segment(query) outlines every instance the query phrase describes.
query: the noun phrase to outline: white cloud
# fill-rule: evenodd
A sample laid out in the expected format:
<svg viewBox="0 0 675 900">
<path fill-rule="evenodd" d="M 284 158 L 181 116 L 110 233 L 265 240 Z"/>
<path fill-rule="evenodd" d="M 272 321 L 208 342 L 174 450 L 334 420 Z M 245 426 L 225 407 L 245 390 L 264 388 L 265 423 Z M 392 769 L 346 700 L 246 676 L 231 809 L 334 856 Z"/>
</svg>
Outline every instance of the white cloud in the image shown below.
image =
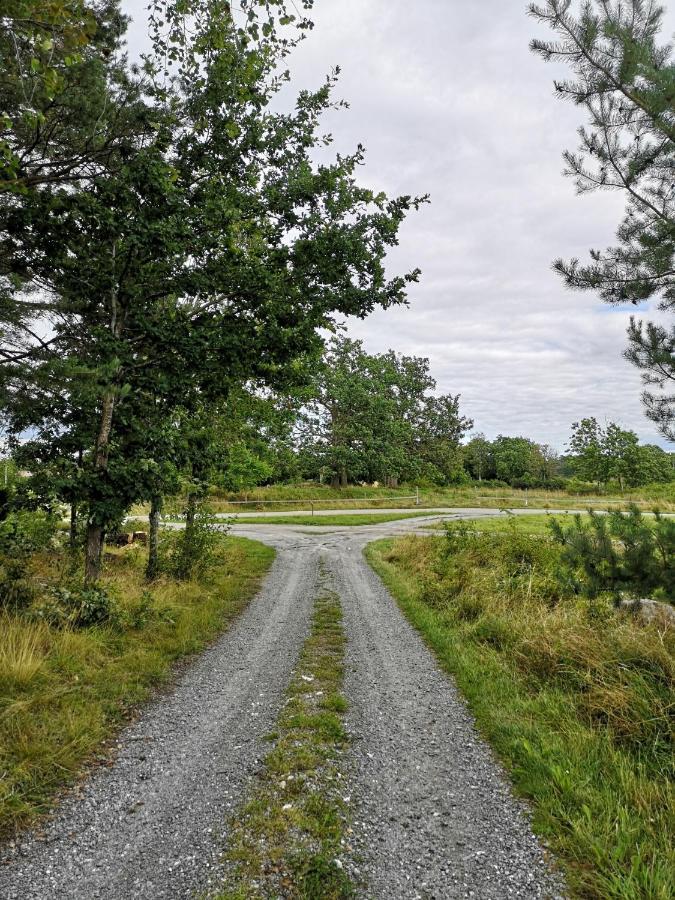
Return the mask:
<svg viewBox="0 0 675 900">
<path fill-rule="evenodd" d="M 291 61 L 294 89 L 317 86 L 335 64 L 343 70 L 338 92 L 352 108 L 329 116 L 325 127 L 335 135 L 335 150 L 350 151 L 359 141 L 369 149 L 361 180 L 390 193 L 431 193 L 432 205 L 411 216 L 402 229 L 400 246 L 389 256 L 392 272 L 420 266 L 424 278 L 410 293 L 410 308 L 380 312 L 349 327 L 373 351 L 388 349 L 429 356 L 440 390 L 462 393 L 464 411 L 487 434 L 522 433 L 563 448 L 571 422 L 587 415 L 619 421 L 652 442 L 658 438 L 641 411 L 639 374 L 622 357 L 629 311 L 609 311 L 595 296 L 567 292 L 550 267 L 554 257 L 586 256 L 589 248 L 610 243 L 624 204 L 620 196 L 576 197 L 572 182 L 561 178 L 563 148 L 574 147 L 583 111 L 555 99 L 551 84 L 556 70 L 529 53 L 528 42 L 539 28 L 526 14 L 524 1 L 404 0 L 317 0 L 313 17 L 317 25 Z M 139 47 L 143 16 L 141 0 L 128 0 L 124 6 L 140 19 L 129 37 L 132 47 Z M 671 11 L 665 21 L 672 34 L 675 18 Z"/>
</svg>

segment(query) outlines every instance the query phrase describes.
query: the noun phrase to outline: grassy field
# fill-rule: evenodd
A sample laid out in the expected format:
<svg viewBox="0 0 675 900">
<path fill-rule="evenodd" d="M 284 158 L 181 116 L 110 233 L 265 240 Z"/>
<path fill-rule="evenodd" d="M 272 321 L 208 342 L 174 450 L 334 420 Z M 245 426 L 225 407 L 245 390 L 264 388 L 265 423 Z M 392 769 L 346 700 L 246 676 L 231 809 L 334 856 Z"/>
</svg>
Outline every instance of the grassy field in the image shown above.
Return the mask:
<svg viewBox="0 0 675 900">
<path fill-rule="evenodd" d="M 387 523 L 389 522 L 428 516 L 430 511 L 416 513 L 362 514 L 350 515 L 346 512 L 335 515 L 325 515 L 317 516 L 305 515 L 257 517 L 249 517 L 237 519 L 237 524 L 244 525 L 254 524 L 267 525 L 327 526 L 363 526 Z"/>
<path fill-rule="evenodd" d="M 554 519 L 563 524 L 568 523 L 575 513 L 564 513 L 558 514 L 546 513 L 541 515 L 522 515 L 491 517 L 483 517 L 472 519 L 465 519 L 461 520 L 464 526 L 469 530 L 478 533 L 492 533 L 503 534 L 512 532 L 543 537 L 550 537 L 550 522 Z M 427 526 L 432 530 L 441 530 L 445 527 L 445 523 L 439 522 Z M 588 515 L 582 514 L 582 519 L 587 519 Z"/>
<path fill-rule="evenodd" d="M 424 508 L 451 506 L 498 508 L 585 508 L 589 507 L 606 508 L 633 502 L 648 510 L 657 505 L 664 511 L 675 511 L 675 482 L 668 484 L 647 485 L 639 490 L 599 494 L 578 494 L 561 491 L 522 490 L 487 487 L 477 484 L 445 488 L 423 487 L 419 490 L 420 505 Z M 407 486 L 394 490 L 380 487 L 358 486 L 336 489 L 314 483 L 293 485 L 275 485 L 238 493 L 225 493 L 214 489 L 210 496 L 210 505 L 214 512 L 294 510 L 309 510 L 311 501 L 317 501 L 316 508 L 327 509 L 349 509 L 359 505 L 363 507 L 409 507 L 415 502 L 416 486 Z M 185 504 L 179 498 L 167 501 L 167 512 L 180 512 Z M 134 512 L 147 514 L 147 508 L 139 505 Z M 234 502 L 246 504 L 236 506 Z"/>
<path fill-rule="evenodd" d="M 671 838 L 675 827 L 672 727 L 675 668 L 675 630 L 641 625 L 628 616 L 618 616 L 609 605 L 591 617 L 585 603 L 565 595 L 554 576 L 557 547 L 535 535 L 494 533 L 464 537 L 450 554 L 445 537 L 409 537 L 379 542 L 368 547 L 367 556 L 447 671 L 455 677 L 483 733 L 504 762 L 519 793 L 528 798 L 534 813 L 534 827 L 564 864 L 574 896 L 621 900 L 668 900 L 675 895 L 675 854 Z"/>
<path fill-rule="evenodd" d="M 102 584 L 116 600 L 122 625 L 59 629 L 25 615 L 2 614 L 0 618 L 0 834 L 6 836 L 49 809 L 58 790 L 75 779 L 84 764 L 105 756 L 105 743 L 153 688 L 170 676 L 172 662 L 202 649 L 246 606 L 272 562 L 274 551 L 256 542 L 235 538 L 222 538 L 210 574 L 182 583 L 162 579 L 148 590 L 143 578 L 144 552 L 138 547 L 109 555 Z M 43 583 L 64 580 L 54 553 L 34 560 L 34 576 Z"/>
</svg>

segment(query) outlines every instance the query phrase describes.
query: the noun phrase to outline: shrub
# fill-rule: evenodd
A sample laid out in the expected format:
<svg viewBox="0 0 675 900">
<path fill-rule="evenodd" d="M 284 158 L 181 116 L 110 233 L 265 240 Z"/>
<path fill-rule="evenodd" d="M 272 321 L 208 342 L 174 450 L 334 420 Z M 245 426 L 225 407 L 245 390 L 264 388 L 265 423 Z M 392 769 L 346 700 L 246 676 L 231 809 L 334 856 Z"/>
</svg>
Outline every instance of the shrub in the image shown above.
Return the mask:
<svg viewBox="0 0 675 900">
<path fill-rule="evenodd" d="M 626 514 L 615 510 L 603 516 L 590 510 L 590 517 L 584 521 L 578 514 L 568 527 L 553 519 L 550 525 L 554 538 L 563 548 L 561 555 L 562 573 L 580 592 L 592 599 L 605 592 L 613 594 L 617 599 L 625 591 L 638 598 L 651 597 L 675 602 L 675 521 L 655 513 L 654 519 L 647 519 L 635 505 Z"/>
<path fill-rule="evenodd" d="M 189 580 L 194 574 L 202 574 L 212 565 L 216 547 L 223 532 L 223 527 L 208 509 L 200 505 L 195 512 L 192 523 L 188 525 L 175 537 L 165 542 L 163 558 L 159 566 L 179 580 Z"/>
<path fill-rule="evenodd" d="M 77 588 L 53 587 L 43 601 L 31 609 L 31 618 L 42 620 L 55 627 L 83 628 L 102 625 L 121 627 L 122 617 L 117 602 L 101 587 Z"/>
<path fill-rule="evenodd" d="M 34 552 L 47 548 L 52 544 L 57 526 L 56 516 L 40 512 L 25 511 L 9 512 L 5 496 L 0 523 L 0 608 L 16 610 L 27 607 L 35 598 L 35 591 L 28 574 L 28 565 L 30 557 Z"/>
</svg>

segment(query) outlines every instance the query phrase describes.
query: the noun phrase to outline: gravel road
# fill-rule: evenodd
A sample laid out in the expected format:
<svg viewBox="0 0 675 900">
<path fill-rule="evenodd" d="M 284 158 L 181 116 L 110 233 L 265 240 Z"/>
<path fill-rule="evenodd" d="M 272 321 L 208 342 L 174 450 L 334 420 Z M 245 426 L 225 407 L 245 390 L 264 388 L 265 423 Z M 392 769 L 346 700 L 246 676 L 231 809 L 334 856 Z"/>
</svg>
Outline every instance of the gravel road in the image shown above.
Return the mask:
<svg viewBox="0 0 675 900">
<path fill-rule="evenodd" d="M 310 549 L 299 553 L 289 541 L 288 549 L 281 548 L 263 590 L 226 634 L 181 675 L 170 695 L 157 698 L 121 736 L 115 765 L 97 770 L 78 793 L 67 797 L 54 820 L 44 829 L 45 840 L 28 835 L 14 852 L 5 847 L 0 868 L 0 899 L 5 900 L 159 900 L 163 898 L 188 898 L 216 883 L 222 846 L 222 831 L 235 805 L 243 799 L 248 784 L 266 748 L 261 738 L 273 728 L 290 674 L 309 627 L 319 558 Z"/>
<path fill-rule="evenodd" d="M 345 691 L 350 702 L 349 725 L 353 738 L 350 796 L 355 818 L 353 841 L 368 900 L 551 898 L 565 895 L 559 879 L 551 874 L 544 852 L 531 830 L 525 809 L 510 793 L 505 774 L 477 733 L 461 698 L 362 556 L 363 546 L 382 536 L 420 530 L 429 520 L 416 519 L 359 528 L 264 526 L 237 525 L 233 532 L 256 538 L 277 548 L 278 556 L 264 588 L 233 628 L 180 677 L 171 695 L 157 699 L 121 737 L 119 757 L 113 767 L 99 771 L 85 783 L 79 796 L 70 796 L 46 830 L 46 841 L 29 835 L 0 869 L 0 896 L 5 900 L 156 900 L 185 900 L 217 884 L 224 826 L 233 808 L 242 800 L 264 749 L 260 738 L 271 729 L 308 626 L 320 558 L 328 568 L 342 602 L 348 643 Z M 487 510 L 465 510 L 456 516 L 488 515 Z"/>
</svg>

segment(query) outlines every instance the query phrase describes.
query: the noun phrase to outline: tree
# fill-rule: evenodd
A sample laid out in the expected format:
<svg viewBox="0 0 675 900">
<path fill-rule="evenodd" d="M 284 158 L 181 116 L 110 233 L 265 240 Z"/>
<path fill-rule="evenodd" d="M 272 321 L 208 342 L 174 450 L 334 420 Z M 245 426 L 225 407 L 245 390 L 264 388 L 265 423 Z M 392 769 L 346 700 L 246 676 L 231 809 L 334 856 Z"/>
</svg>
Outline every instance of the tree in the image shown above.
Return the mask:
<svg viewBox="0 0 675 900">
<path fill-rule="evenodd" d="M 675 480 L 675 457 L 656 445 L 649 444 L 638 447 L 638 470 L 639 484 L 658 483 L 666 483 Z"/>
<path fill-rule="evenodd" d="M 569 527 L 552 518 L 551 527 L 555 539 L 563 545 L 562 562 L 567 570 L 567 579 L 572 581 L 578 589 L 591 599 L 604 592 L 612 593 L 619 600 L 623 591 L 629 591 L 636 600 L 651 596 L 675 603 L 675 522 L 656 513 L 654 522 L 648 522 L 638 508 L 633 505 L 628 514 L 615 510 L 603 515 L 590 509 L 587 523 L 577 514 Z"/>
<path fill-rule="evenodd" d="M 96 173 L 85 191 L 50 184 L 9 210 L 3 241 L 25 268 L 25 281 L 44 290 L 44 299 L 31 306 L 25 291 L 13 294 L 26 326 L 19 337 L 7 334 L 5 376 L 14 383 L 13 397 L 58 384 L 73 414 L 64 428 L 44 402 L 33 407 L 32 421 L 22 406 L 21 426 L 30 427 L 53 465 L 71 466 L 74 446 L 83 447 L 82 475 L 75 484 L 87 513 L 86 579 L 97 579 L 105 534 L 131 504 L 156 486 L 156 468 L 127 455 L 126 431 L 163 427 L 174 405 L 190 413 L 226 398 L 233 388 L 254 377 L 277 387 L 294 382 L 298 358 L 321 347 L 320 329 L 331 327 L 334 314 L 364 316 L 377 307 L 404 302 L 406 286 L 417 279 L 418 271 L 387 279 L 383 260 L 408 210 L 422 202 L 406 196 L 392 200 L 358 185 L 354 175 L 363 158 L 363 148 L 330 164 L 313 164 L 312 148 L 323 140 L 318 131 L 321 114 L 332 105 L 333 77 L 315 92 L 302 92 L 293 113 L 273 113 L 268 106 L 281 85 L 278 67 L 295 41 L 288 34 L 292 20 L 281 3 L 268 13 L 256 2 L 245 2 L 246 25 L 236 25 L 224 2 L 165 2 L 153 4 L 156 25 L 154 53 L 147 59 L 127 142 L 120 150 L 120 166 Z M 164 58 L 176 60 L 176 76 L 164 78 Z"/>
<path fill-rule="evenodd" d="M 491 479 L 495 477 L 496 473 L 495 469 L 491 443 L 486 439 L 484 434 L 479 433 L 467 443 L 464 452 L 466 465 L 472 477 L 480 482 L 484 479 Z"/>
<path fill-rule="evenodd" d="M 577 474 L 587 481 L 594 481 L 599 485 L 605 482 L 609 476 L 605 454 L 603 449 L 604 433 L 594 416 L 572 424 L 572 434 L 569 444 L 570 453 L 574 455 L 574 467 Z"/>
<path fill-rule="evenodd" d="M 633 487 L 653 481 L 669 481 L 672 477 L 672 466 L 669 454 L 657 447 L 650 445 L 641 447 L 636 432 L 623 429 L 615 423 L 610 422 L 604 429 L 599 426 L 595 418 L 588 418 L 573 424 L 569 447 L 572 454 L 575 473 L 587 480 L 596 482 L 599 486 L 613 479 L 618 482 L 621 490 L 628 486 Z"/>
<path fill-rule="evenodd" d="M 670 46 L 658 44 L 664 8 L 646 0 L 614 2 L 607 0 L 584 0 L 579 15 L 573 15 L 571 0 L 548 0 L 544 5 L 530 5 L 530 14 L 550 27 L 559 39 L 553 42 L 534 40 L 531 48 L 546 60 L 562 60 L 572 68 L 575 80 L 554 82 L 558 95 L 585 108 L 589 123 L 580 129 L 580 146 L 577 153 L 565 152 L 566 174 L 574 178 L 580 194 L 598 190 L 620 191 L 626 195 L 626 213 L 618 229 L 616 245 L 604 251 L 591 250 L 591 263 L 556 261 L 555 267 L 573 289 L 598 291 L 603 300 L 611 304 L 635 304 L 653 297 L 665 313 L 675 309 L 675 184 L 672 177 L 675 164 L 675 67 Z M 675 328 L 632 319 L 626 357 L 641 369 L 646 386 L 665 389 L 675 381 Z M 647 390 L 644 395 L 647 414 L 666 436 L 675 441 L 675 394 L 655 394 Z"/>
<path fill-rule="evenodd" d="M 514 487 L 528 487 L 533 486 L 539 482 L 539 471 L 541 467 L 541 455 L 535 442 L 523 437 L 511 437 L 499 435 L 492 445 L 492 450 L 497 478 L 507 482 Z"/>
<path fill-rule="evenodd" d="M 444 481 L 456 476 L 461 467 L 459 446 L 461 438 L 472 423 L 459 415 L 459 398 L 450 395 L 437 397 L 431 394 L 436 384 L 429 372 L 429 361 L 423 358 L 402 356 L 390 351 L 384 354 L 368 355 L 361 342 L 342 337 L 333 339 L 315 382 L 315 396 L 307 405 L 301 442 L 304 447 L 304 454 L 313 456 L 319 469 L 326 469 L 334 487 L 345 486 L 351 480 L 381 481 L 395 487 L 399 480 L 411 480 L 422 476 Z"/>
</svg>

